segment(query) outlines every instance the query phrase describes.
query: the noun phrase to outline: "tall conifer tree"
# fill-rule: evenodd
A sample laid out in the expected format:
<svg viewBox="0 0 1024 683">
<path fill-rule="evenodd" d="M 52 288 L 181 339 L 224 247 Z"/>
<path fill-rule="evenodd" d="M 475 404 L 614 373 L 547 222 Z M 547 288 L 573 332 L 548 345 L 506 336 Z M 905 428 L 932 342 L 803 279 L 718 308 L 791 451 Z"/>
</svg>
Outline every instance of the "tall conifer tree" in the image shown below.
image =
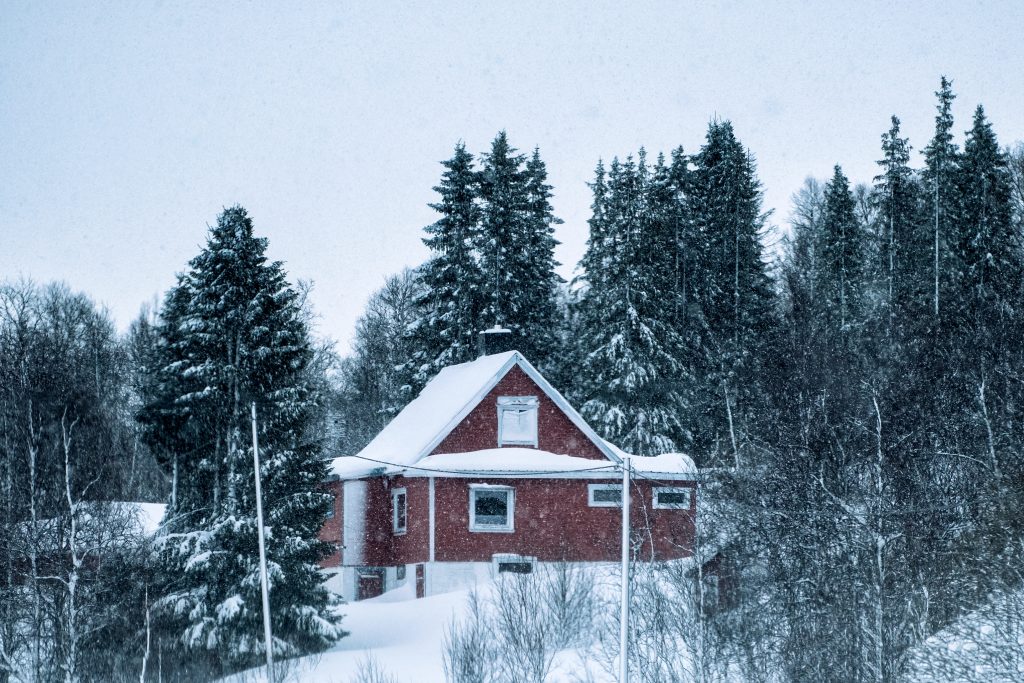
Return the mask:
<svg viewBox="0 0 1024 683">
<path fill-rule="evenodd" d="M 832 180 L 826 185 L 819 247 L 818 294 L 824 298 L 825 305 L 824 316 L 843 330 L 862 321 L 862 311 L 866 290 L 865 235 L 854 213 L 854 200 L 846 177 L 837 164 Z"/>
<path fill-rule="evenodd" d="M 658 268 L 650 250 L 655 241 L 656 224 L 650 205 L 650 174 L 642 151 L 637 163 L 630 157 L 621 165 L 617 159 L 612 162 L 606 185 L 600 164 L 592 187 L 594 194 L 591 234 L 581 279 L 585 287 L 581 302 L 585 318 L 580 343 L 584 353 L 579 391 L 583 398 L 582 413 L 605 437 L 629 451 L 646 456 L 675 450 L 681 429 L 679 418 L 685 407 L 680 376 L 683 367 L 678 358 L 682 345 L 674 329 L 659 317 L 660 305 L 657 289 Z"/>
<path fill-rule="evenodd" d="M 420 270 L 421 292 L 416 301 L 421 316 L 410 331 L 413 354 L 406 373 L 410 383 L 407 401 L 442 367 L 471 360 L 476 349 L 475 340 L 484 303 L 485 284 L 475 250 L 479 238 L 481 213 L 477 201 L 477 173 L 474 168 L 473 157 L 460 142 L 456 147 L 452 158 L 442 163 L 445 169 L 440 184 L 434 188 L 441 198 L 430 206 L 441 215 L 437 222 L 425 228 L 428 237 L 422 241 L 431 249 L 431 258 Z"/>
<path fill-rule="evenodd" d="M 980 104 L 975 111 L 972 129 L 968 131 L 957 175 L 959 194 L 959 232 L 957 236 L 956 249 L 962 302 L 965 312 L 981 315 L 982 319 L 971 317 L 969 324 L 995 326 L 996 316 L 1011 309 L 1020 286 L 1020 237 L 1013 230 L 1009 172 L 1005 155 L 1000 149 L 991 125 Z"/>
<path fill-rule="evenodd" d="M 932 288 L 933 312 L 936 317 L 940 314 L 942 270 L 948 257 L 943 256 L 949 248 L 947 244 L 950 218 L 955 212 L 956 196 L 954 178 L 957 161 L 957 148 L 953 141 L 952 128 L 954 123 L 951 110 L 955 96 L 952 90 L 952 82 L 942 76 L 939 90 L 935 94 L 938 100 L 934 137 L 924 151 L 926 165 L 922 175 L 926 190 L 930 198 L 933 230 L 932 241 L 933 284 Z"/>
<path fill-rule="evenodd" d="M 312 428 L 318 405 L 317 384 L 307 371 L 313 355 L 297 294 L 287 281 L 281 263 L 266 261 L 266 239 L 254 236 L 252 221 L 240 206 L 225 210 L 211 230 L 206 245 L 168 295 L 160 325 L 159 363 L 143 418 L 151 441 L 173 466 L 176 490 L 167 514 L 159 554 L 164 594 L 154 607 L 166 647 L 179 654 L 181 667 L 195 676 L 216 676 L 258 662 L 263 649 L 249 402 L 258 404 L 261 459 L 273 630 L 278 657 L 321 651 L 343 635 L 316 563 L 330 551 L 317 537 L 325 518 L 329 497 L 317 489 L 328 473 Z"/>
<path fill-rule="evenodd" d="M 877 215 L 881 262 L 879 268 L 892 324 L 901 325 L 916 319 L 927 303 L 932 271 L 930 266 L 931 240 L 922 228 L 920 210 L 920 188 L 909 165 L 911 147 L 908 139 L 900 136 L 901 124 L 897 116 L 891 116 L 891 129 L 882 135 L 883 158 L 878 163 L 882 171 L 875 179 L 873 198 L 878 208 Z"/>
<path fill-rule="evenodd" d="M 485 275 L 484 285 L 485 299 L 481 317 L 483 321 L 507 327 L 517 334 L 522 334 L 522 312 L 520 308 L 526 302 L 518 295 L 528 284 L 519 279 L 522 274 L 519 267 L 529 246 L 524 239 L 527 233 L 526 177 L 523 167 L 524 158 L 509 143 L 505 132 L 501 131 L 492 143 L 490 152 L 483 157 L 483 165 L 479 177 L 479 195 L 482 207 L 481 228 L 477 244 L 482 269 Z"/>
<path fill-rule="evenodd" d="M 493 141 L 490 152 L 484 156 L 479 178 L 479 197 L 481 208 L 481 225 L 477 245 L 483 279 L 484 301 L 480 317 L 481 329 L 497 324 L 512 330 L 518 347 L 542 369 L 547 369 L 554 348 L 559 321 L 556 300 L 556 287 L 560 280 L 556 273 L 554 226 L 561 222 L 554 215 L 550 204 L 551 188 L 547 183 L 547 169 L 536 150 L 524 168 L 525 158 L 511 147 L 503 130 Z"/>
<path fill-rule="evenodd" d="M 525 237 L 526 250 L 523 256 L 522 270 L 531 286 L 522 293 L 527 298 L 524 312 L 522 350 L 544 370 L 558 374 L 554 357 L 557 351 L 558 333 L 563 324 L 556 300 L 558 286 L 565 281 L 554 271 L 559 264 L 553 254 L 558 243 L 554 236 L 555 226 L 564 222 L 555 216 L 551 202 L 553 187 L 547 183 L 547 168 L 540 156 L 539 149 L 535 148 L 525 167 L 526 219 L 527 233 Z"/>
<path fill-rule="evenodd" d="M 763 352 L 771 346 L 776 320 L 775 297 L 763 251 L 762 239 L 766 217 L 761 210 L 761 188 L 752 158 L 735 136 L 731 123 L 714 121 L 709 126 L 705 143 L 694 159 L 691 203 L 695 225 L 704 243 L 702 252 L 703 284 L 700 301 L 706 328 L 703 341 L 709 355 L 707 367 L 702 374 L 702 450 L 739 464 L 739 446 L 746 428 L 742 423 L 756 414 L 768 416 L 756 407 L 763 398 L 758 396 L 756 377 L 767 357 Z"/>
</svg>

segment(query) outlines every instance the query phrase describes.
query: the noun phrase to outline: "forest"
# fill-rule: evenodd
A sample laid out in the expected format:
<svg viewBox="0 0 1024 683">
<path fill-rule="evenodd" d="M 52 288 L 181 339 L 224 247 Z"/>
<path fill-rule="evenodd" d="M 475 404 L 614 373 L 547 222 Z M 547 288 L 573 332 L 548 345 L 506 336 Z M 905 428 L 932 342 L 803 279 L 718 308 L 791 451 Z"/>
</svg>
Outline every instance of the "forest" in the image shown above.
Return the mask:
<svg viewBox="0 0 1024 683">
<path fill-rule="evenodd" d="M 699 551 L 730 566 L 736 588 L 726 604 L 699 612 L 700 666 L 663 660 L 644 681 L 905 681 L 922 642 L 999 597 L 1024 600 L 1024 224 L 1024 145 L 1001 142 L 980 104 L 969 122 L 954 122 L 952 82 L 943 77 L 936 95 L 934 136 L 915 151 L 895 115 L 880 136 L 876 177 L 853 184 L 838 162 L 830 178 L 809 178 L 794 195 L 787 225 L 765 212 L 755 158 L 737 136 L 745 122 L 710 121 L 701 148 L 596 161 L 587 249 L 569 282 L 558 275 L 555 194 L 539 149 L 521 154 L 502 131 L 477 155 L 460 143 L 439 170 L 434 223 L 424 228 L 427 262 L 392 275 L 368 301 L 349 353 L 314 334 L 309 280 L 292 280 L 243 207 L 227 207 L 156 310 L 144 309 L 123 335 L 100 304 L 65 284 L 7 280 L 0 291 L 0 681 L 209 680 L 259 664 L 263 649 L 252 479 L 251 407 L 258 412 L 272 588 L 275 649 L 280 658 L 320 652 L 345 636 L 344 607 L 322 585 L 316 563 L 330 551 L 318 538 L 329 500 L 319 489 L 331 458 L 359 451 L 442 367 L 475 358 L 477 332 L 498 324 L 512 330 L 518 347 L 604 438 L 639 456 L 684 451 L 701 467 Z M 167 504 L 157 535 L 143 534 L 130 501 Z M 638 622 L 648 636 L 665 626 L 648 615 Z"/>
</svg>

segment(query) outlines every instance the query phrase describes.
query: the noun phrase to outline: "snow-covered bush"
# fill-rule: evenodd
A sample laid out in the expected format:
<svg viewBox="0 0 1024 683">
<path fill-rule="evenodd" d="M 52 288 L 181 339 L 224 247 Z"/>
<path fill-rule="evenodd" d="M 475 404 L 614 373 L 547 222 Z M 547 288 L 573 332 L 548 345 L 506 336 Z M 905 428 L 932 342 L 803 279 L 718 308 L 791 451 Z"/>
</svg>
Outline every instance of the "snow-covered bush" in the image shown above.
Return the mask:
<svg viewBox="0 0 1024 683">
<path fill-rule="evenodd" d="M 592 571 L 571 563 L 539 564 L 534 572 L 527 574 L 501 574 L 488 594 L 471 591 L 466 619 L 451 623 L 444 644 L 444 659 L 446 678 L 455 683 L 543 683 L 549 676 L 559 652 L 571 648 L 588 649 L 592 640 L 597 595 Z"/>
<path fill-rule="evenodd" d="M 398 683 L 397 679 L 386 671 L 377 659 L 372 656 L 368 656 L 360 662 L 356 675 L 350 683 Z"/>
</svg>

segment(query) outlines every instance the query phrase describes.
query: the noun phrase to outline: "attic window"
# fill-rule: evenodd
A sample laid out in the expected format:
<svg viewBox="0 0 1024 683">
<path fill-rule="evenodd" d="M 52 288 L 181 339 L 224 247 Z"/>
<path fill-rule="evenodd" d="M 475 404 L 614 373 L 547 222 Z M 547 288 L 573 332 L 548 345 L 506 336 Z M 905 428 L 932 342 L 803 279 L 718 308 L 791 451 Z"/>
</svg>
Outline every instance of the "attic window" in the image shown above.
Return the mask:
<svg viewBox="0 0 1024 683">
<path fill-rule="evenodd" d="M 539 401 L 534 395 L 525 397 L 498 397 L 498 446 L 517 445 L 537 446 L 537 418 Z"/>
<path fill-rule="evenodd" d="M 692 489 L 688 487 L 654 487 L 653 492 L 654 498 L 653 507 L 657 509 L 691 509 Z"/>
</svg>

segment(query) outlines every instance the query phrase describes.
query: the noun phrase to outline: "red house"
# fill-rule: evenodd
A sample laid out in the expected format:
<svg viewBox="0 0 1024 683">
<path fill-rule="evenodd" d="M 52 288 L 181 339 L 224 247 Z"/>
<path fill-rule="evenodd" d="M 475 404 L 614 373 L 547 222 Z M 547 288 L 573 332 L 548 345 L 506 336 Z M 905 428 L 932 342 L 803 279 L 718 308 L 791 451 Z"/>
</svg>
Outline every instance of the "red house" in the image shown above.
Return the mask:
<svg viewBox="0 0 1024 683">
<path fill-rule="evenodd" d="M 510 350 L 444 369 L 358 455 L 336 458 L 328 485 L 335 501 L 320 538 L 336 544 L 338 551 L 322 563 L 334 576 L 331 583 L 348 600 L 368 598 L 414 579 L 418 596 L 447 591 L 496 571 L 530 572 L 538 561 L 615 562 L 621 553 L 621 463 L 626 454 L 603 440 L 519 352 Z M 635 458 L 630 502 L 635 557 L 649 561 L 686 557 L 692 554 L 696 514 L 696 470 L 687 455 L 669 454 Z"/>
</svg>

